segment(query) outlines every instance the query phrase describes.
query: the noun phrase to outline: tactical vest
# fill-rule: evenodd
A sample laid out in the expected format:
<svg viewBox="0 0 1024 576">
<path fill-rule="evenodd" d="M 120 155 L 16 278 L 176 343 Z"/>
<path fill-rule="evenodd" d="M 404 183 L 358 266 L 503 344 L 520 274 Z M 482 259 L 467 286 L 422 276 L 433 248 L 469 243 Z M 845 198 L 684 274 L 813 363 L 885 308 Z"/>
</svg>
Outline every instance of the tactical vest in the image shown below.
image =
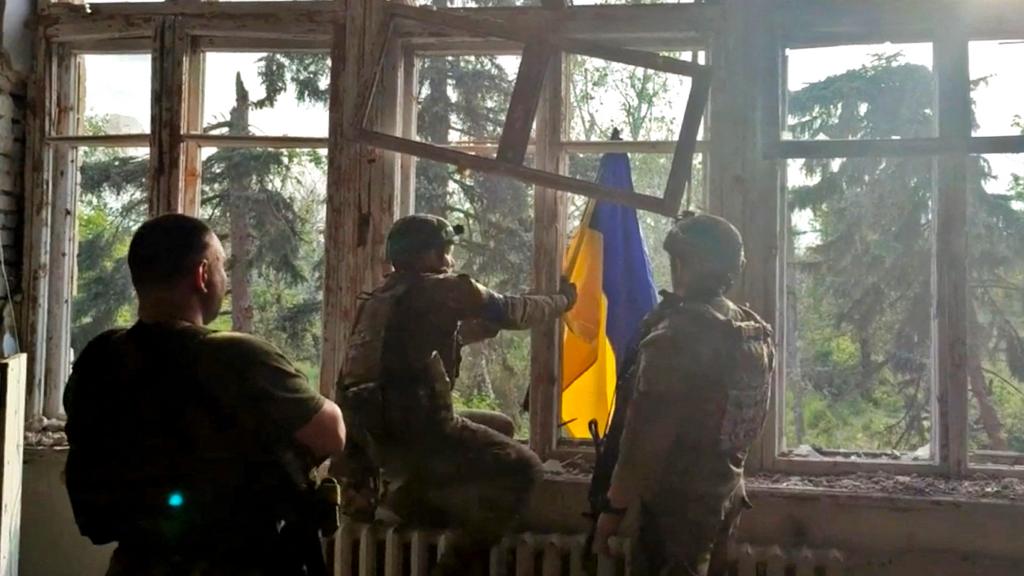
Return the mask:
<svg viewBox="0 0 1024 576">
<path fill-rule="evenodd" d="M 749 447 L 761 432 L 767 413 L 775 355 L 771 328 L 748 308 L 738 307 L 725 315 L 709 303 L 687 303 L 667 318 L 654 333 L 671 339 L 673 373 L 669 378 L 680 381 L 677 389 L 686 396 L 680 406 L 680 421 L 688 432 L 680 435 L 680 452 L 716 453 L 733 456 L 737 464 L 741 464 Z"/>
<path fill-rule="evenodd" d="M 743 470 L 749 449 L 762 430 L 767 415 L 775 355 L 770 327 L 748 309 L 737 307 L 724 299 L 717 303 L 687 303 L 666 319 L 651 336 L 652 342 L 643 353 L 640 387 L 657 386 L 660 401 L 674 406 L 671 416 L 675 423 L 675 438 L 664 463 L 644 492 L 643 498 L 668 511 L 682 494 L 711 502 L 723 501 L 742 487 Z"/>
<path fill-rule="evenodd" d="M 431 282 L 443 279 L 443 275 L 400 274 L 360 299 L 354 324 L 346 351 L 346 358 L 339 382 L 339 393 L 347 421 L 351 421 L 356 433 L 368 435 L 363 440 L 371 451 L 378 449 L 379 443 L 397 439 L 400 434 L 413 434 L 448 423 L 452 416 L 450 391 L 461 359 L 458 323 L 453 320 L 450 327 L 439 326 L 437 320 L 422 316 L 424 311 L 416 309 L 415 305 L 431 302 L 429 292 L 435 289 Z"/>
<path fill-rule="evenodd" d="M 399 301 L 409 290 L 411 283 L 405 282 L 396 282 L 387 284 L 360 298 L 353 327 L 347 346 L 341 381 L 341 387 L 344 392 L 365 384 L 378 383 L 381 377 L 381 369 L 384 359 L 387 331 L 391 326 Z"/>
<path fill-rule="evenodd" d="M 751 310 L 741 306 L 742 321 L 736 321 L 720 316 L 729 346 L 725 349 L 722 381 L 727 390 L 724 413 L 719 429 L 719 449 L 726 453 L 735 452 L 745 453 L 760 434 L 767 416 L 774 365 L 775 350 L 770 326 Z"/>
<path fill-rule="evenodd" d="M 735 320 L 722 314 L 706 303 L 687 303 L 672 293 L 662 292 L 663 301 L 643 321 L 636 342 L 631 348 L 618 375 L 614 413 L 606 436 L 597 442 L 598 452 L 589 492 L 592 515 L 600 514 L 617 461 L 628 409 L 636 393 L 639 363 L 643 341 L 655 333 L 671 336 L 674 371 L 670 376 L 679 383 L 678 421 L 685 430 L 682 443 L 674 447 L 674 456 L 666 465 L 669 476 L 684 476 L 695 472 L 694 463 L 704 461 L 720 472 L 707 480 L 713 483 L 734 476 L 733 464 L 741 466 L 751 443 L 756 439 L 766 419 L 775 354 L 771 328 L 751 310 L 738 306 L 739 318 Z"/>
</svg>

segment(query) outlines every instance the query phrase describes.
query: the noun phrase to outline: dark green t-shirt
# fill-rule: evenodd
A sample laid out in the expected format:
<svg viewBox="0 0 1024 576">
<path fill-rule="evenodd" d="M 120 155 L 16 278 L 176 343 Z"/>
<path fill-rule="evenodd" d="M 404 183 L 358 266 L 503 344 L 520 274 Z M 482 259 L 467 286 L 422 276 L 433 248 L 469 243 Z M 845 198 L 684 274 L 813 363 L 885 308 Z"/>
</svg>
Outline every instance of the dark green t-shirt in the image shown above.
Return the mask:
<svg viewBox="0 0 1024 576">
<path fill-rule="evenodd" d="M 279 350 L 260 338 L 238 333 L 214 332 L 193 326 L 139 323 L 127 330 L 110 331 L 96 338 L 83 350 L 75 365 L 64 395 L 70 449 L 67 472 L 68 490 L 81 531 L 94 540 L 123 540 L 125 534 L 150 533 L 146 537 L 175 539 L 181 534 L 198 534 L 223 528 L 263 530 L 288 513 L 289 497 L 304 483 L 313 464 L 293 434 L 313 418 L 325 402 Z"/>
</svg>

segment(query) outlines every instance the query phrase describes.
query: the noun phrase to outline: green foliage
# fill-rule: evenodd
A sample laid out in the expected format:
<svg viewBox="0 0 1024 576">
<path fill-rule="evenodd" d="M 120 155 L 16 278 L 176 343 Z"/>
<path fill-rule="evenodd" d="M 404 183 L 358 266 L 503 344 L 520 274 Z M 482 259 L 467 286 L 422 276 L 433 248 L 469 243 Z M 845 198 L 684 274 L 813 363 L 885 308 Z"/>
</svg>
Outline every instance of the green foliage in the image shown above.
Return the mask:
<svg viewBox="0 0 1024 576">
<path fill-rule="evenodd" d="M 80 149 L 79 197 L 77 212 L 78 245 L 76 263 L 77 284 L 72 301 L 71 344 L 73 351 L 80 352 L 89 340 L 108 329 L 130 323 L 134 313 L 134 293 L 126 260 L 129 243 L 135 228 L 145 220 L 147 213 L 146 176 L 148 168 L 148 156 L 123 155 L 114 149 Z"/>
<path fill-rule="evenodd" d="M 791 219 L 787 291 L 787 442 L 827 448 L 912 451 L 929 443 L 931 431 L 932 264 L 934 190 L 931 158 L 850 158 L 837 160 L 810 159 L 799 162 L 803 181 L 789 188 L 788 201 Z M 969 358 L 973 406 L 972 441 L 975 447 L 1002 449 L 1020 445 L 1021 400 L 1009 366 L 1024 368 L 1024 353 L 1015 327 L 1024 317 L 1019 295 L 996 294 L 999 286 L 1018 291 L 1024 272 L 1019 254 L 1024 237 L 1024 218 L 1014 189 L 1008 194 L 990 190 L 991 169 L 982 158 L 971 159 L 968 192 L 970 197 L 969 250 L 971 293 Z M 900 54 L 875 56 L 869 64 L 816 82 L 790 94 L 790 131 L 800 139 L 855 139 L 932 136 L 934 129 L 934 77 L 928 68 L 904 62 Z"/>
</svg>

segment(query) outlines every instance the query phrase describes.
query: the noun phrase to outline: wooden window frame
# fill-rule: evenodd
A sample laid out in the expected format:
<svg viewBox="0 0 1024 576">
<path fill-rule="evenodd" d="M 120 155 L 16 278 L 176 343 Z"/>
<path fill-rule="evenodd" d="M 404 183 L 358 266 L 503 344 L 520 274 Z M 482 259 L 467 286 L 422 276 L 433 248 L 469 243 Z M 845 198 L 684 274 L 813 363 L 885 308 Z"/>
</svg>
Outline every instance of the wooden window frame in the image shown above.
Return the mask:
<svg viewBox="0 0 1024 576">
<path fill-rule="evenodd" d="M 707 103 L 711 77 L 709 67 L 648 52 L 612 46 L 593 41 L 553 36 L 537 30 L 469 15 L 446 13 L 411 6 L 390 5 L 391 9 L 379 28 L 377 45 L 373 49 L 377 65 L 374 72 L 363 77 L 358 90 L 354 117 L 346 119 L 346 138 L 381 149 L 411 155 L 478 171 L 512 177 L 538 186 L 614 202 L 668 215 L 677 213 L 690 179 L 697 135 Z M 542 87 L 554 57 L 557 53 L 574 53 L 689 77 L 693 82 L 663 198 L 627 192 L 545 170 L 523 166 L 530 134 L 543 92 Z M 519 43 L 523 46 L 523 56 L 496 155 L 493 159 L 385 133 L 371 128 L 367 123 L 384 57 L 401 24 L 409 22 L 419 25 Z"/>
<path fill-rule="evenodd" d="M 784 105 L 778 107 L 763 147 L 765 157 L 782 163 L 790 159 L 913 156 L 933 159 L 936 232 L 933 237 L 933 418 L 930 462 L 903 462 L 830 458 L 809 460 L 781 455 L 785 417 L 785 360 L 782 356 L 773 394 L 773 412 L 760 447 L 763 468 L 777 472 L 800 474 L 841 474 L 869 470 L 899 473 L 917 473 L 961 477 L 976 473 L 1024 478 L 1024 454 L 1012 454 L 1000 464 L 971 463 L 967 429 L 969 400 L 966 368 L 967 324 L 967 160 L 970 155 L 992 153 L 1024 153 L 1024 136 L 979 137 L 972 135 L 968 42 L 983 39 L 1020 39 L 1024 34 L 1024 19 L 1014 16 L 1011 23 L 998 19 L 1011 3 L 1020 9 L 1020 2 L 1004 2 L 998 7 L 960 6 L 950 11 L 930 11 L 923 7 L 907 12 L 902 5 L 899 14 L 885 4 L 858 10 L 828 2 L 779 17 L 773 53 L 782 63 L 786 48 L 806 48 L 890 42 L 927 42 L 932 44 L 939 129 L 935 137 L 914 139 L 805 141 L 781 140 Z M 784 94 L 786 81 L 781 63 L 767 79 L 764 91 Z M 780 265 L 776 299 L 783 298 L 785 266 Z M 778 245 L 784 246 L 786 231 L 783 220 L 777 225 Z M 784 306 L 777 302 L 776 325 L 784 325 Z M 866 26 L 868 21 L 887 21 L 886 27 Z M 784 334 L 780 331 L 780 348 L 785 347 Z M 780 203 L 785 192 L 784 185 L 779 187 Z"/>
<path fill-rule="evenodd" d="M 1024 136 L 976 137 L 963 127 L 967 41 L 1018 38 L 1024 34 L 1024 0 L 1001 0 L 939 12 L 931 2 L 849 4 L 841 0 L 752 0 L 745 16 L 726 4 L 573 7 L 554 18 L 540 8 L 451 10 L 452 14 L 479 14 L 521 26 L 546 24 L 556 38 L 577 38 L 633 48 L 662 48 L 673 43 L 707 46 L 716 70 L 707 136 L 694 150 L 707 154 L 710 209 L 738 223 L 758 257 L 738 288 L 740 298 L 779 321 L 784 319 L 777 301 L 783 277 L 777 271 L 780 226 L 773 211 L 780 199 L 780 163 L 789 158 L 911 155 L 934 157 L 943 182 L 960 182 L 969 154 L 1024 153 Z M 49 290 L 60 274 L 54 262 L 66 240 L 51 241 L 55 210 L 72 200 L 56 192 L 68 189 L 58 169 L 69 159 L 54 152 L 85 146 L 151 146 L 151 162 L 157 163 L 156 147 L 170 167 L 177 163 L 180 176 L 167 178 L 154 204 L 194 214 L 197 210 L 198 152 L 200 146 L 329 147 L 330 176 L 339 170 L 339 151 L 349 146 L 337 129 L 326 139 L 257 137 L 232 140 L 198 134 L 201 112 L 192 102 L 201 101 L 200 54 L 205 49 L 332 49 L 332 58 L 345 57 L 344 41 L 338 42 L 346 17 L 335 1 L 296 2 L 251 2 L 223 3 L 173 2 L 141 4 L 50 5 L 40 10 L 32 105 L 26 121 L 31 132 L 50 136 L 30 141 L 27 155 L 26 260 L 33 267 L 26 275 L 25 340 L 32 352 L 29 416 L 59 411 L 58 389 L 47 337 L 67 328 L 67 319 L 48 312 L 61 296 Z M 781 140 L 782 49 L 882 42 L 933 42 L 940 108 L 944 115 L 936 138 L 894 141 L 785 141 Z M 938 236 L 935 259 L 944 259 L 936 276 L 937 323 L 936 330 L 937 413 L 935 462 L 923 464 L 837 460 L 811 461 L 780 457 L 777 451 L 783 417 L 784 381 L 777 379 L 769 426 L 750 459 L 751 468 L 787 473 L 918 472 L 956 477 L 976 472 L 1024 477 L 1021 467 L 971 464 L 967 446 L 967 383 L 958 353 L 965 344 L 966 258 L 963 235 Z M 57 115 L 61 78 L 59 55 L 69 50 L 98 51 L 130 47 L 150 50 L 163 61 L 158 83 L 155 66 L 153 88 L 169 111 L 147 135 L 75 136 L 60 128 L 68 119 Z M 566 112 L 563 59 L 555 58 L 549 65 L 538 110 L 534 152 L 539 167 L 554 173 L 564 169 L 567 152 L 659 152 L 672 149 L 674 142 L 614 143 L 573 142 L 562 138 Z M 589 453 L 557 441 L 558 325 L 536 329 L 531 344 L 531 445 L 546 458 Z M 538 187 L 535 204 L 534 280 L 538 291 L 557 287 L 564 241 L 565 195 Z M 401 76 L 402 115 L 414 122 L 400 123 L 403 137 L 414 135 L 415 67 L 409 66 L 414 50 L 513 49 L 514 41 L 444 36 L 413 29 L 403 31 L 396 69 Z M 327 392 L 345 329 L 339 285 L 325 286 L 325 343 L 321 389 Z M 966 187 L 954 184 L 936 190 L 938 227 L 948 232 L 966 223 Z M 407 157 L 399 162 L 397 214 L 413 210 L 414 159 Z M 739 176 L 758 182 L 752 193 L 768 215 L 747 215 L 731 187 Z M 768 114 L 748 111 L 750 101 L 723 86 L 728 78 L 756 77 L 745 85 Z M 328 235 L 329 258 L 342 256 L 347 241 Z M 329 210 L 336 213 L 345 205 L 329 191 Z M 341 95 L 341 77 L 332 70 L 332 92 Z M 344 120 L 336 106 L 331 106 L 332 127 Z M 726 115 L 742 112 L 742 120 L 730 123 Z"/>
</svg>

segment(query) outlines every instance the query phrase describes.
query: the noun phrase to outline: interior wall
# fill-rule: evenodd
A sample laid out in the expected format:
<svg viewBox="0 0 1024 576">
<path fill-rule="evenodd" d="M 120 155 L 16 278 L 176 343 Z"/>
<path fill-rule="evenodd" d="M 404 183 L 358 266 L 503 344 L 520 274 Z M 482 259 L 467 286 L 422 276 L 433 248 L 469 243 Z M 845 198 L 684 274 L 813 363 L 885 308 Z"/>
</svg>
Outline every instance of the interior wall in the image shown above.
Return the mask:
<svg viewBox="0 0 1024 576">
<path fill-rule="evenodd" d="M 32 61 L 32 33 L 29 25 L 35 4 L 35 0 L 6 0 L 2 3 L 3 9 L 2 44 L 14 68 L 20 72 L 24 73 L 29 71 Z"/>
<path fill-rule="evenodd" d="M 99 576 L 104 575 L 113 546 L 97 547 L 78 533 L 62 478 L 62 473 L 66 460 L 66 451 L 61 450 L 25 448 L 25 459 L 22 510 L 22 526 L 20 558 L 20 573 L 29 576 Z"/>
<path fill-rule="evenodd" d="M 1024 568 L 1024 547 L 1020 546 L 1020 526 L 1024 526 L 1024 504 L 1012 502 L 971 502 L 936 499 L 857 496 L 810 491 L 750 489 L 754 509 L 744 514 L 737 539 L 755 545 L 840 550 L 846 557 L 847 576 L 1019 576 Z M 21 574 L 57 576 L 98 576 L 103 574 L 113 546 L 97 547 L 78 534 L 61 476 L 67 452 L 58 450 L 27 449 L 25 457 L 21 562 Z M 527 514 L 529 528 L 538 532 L 582 533 L 589 527 L 583 514 L 587 509 L 585 480 L 548 479 L 542 484 Z"/>
<path fill-rule="evenodd" d="M 3 49 L 0 53 L 0 245 L 2 249 L 2 272 L 6 272 L 6 279 L 0 274 L 0 298 L 7 299 L 9 290 L 16 297 L 21 291 L 22 233 L 24 188 L 24 168 L 25 146 L 26 77 L 31 64 L 32 39 L 29 27 L 33 0 L 7 0 L 3 5 L 2 42 Z"/>
</svg>

